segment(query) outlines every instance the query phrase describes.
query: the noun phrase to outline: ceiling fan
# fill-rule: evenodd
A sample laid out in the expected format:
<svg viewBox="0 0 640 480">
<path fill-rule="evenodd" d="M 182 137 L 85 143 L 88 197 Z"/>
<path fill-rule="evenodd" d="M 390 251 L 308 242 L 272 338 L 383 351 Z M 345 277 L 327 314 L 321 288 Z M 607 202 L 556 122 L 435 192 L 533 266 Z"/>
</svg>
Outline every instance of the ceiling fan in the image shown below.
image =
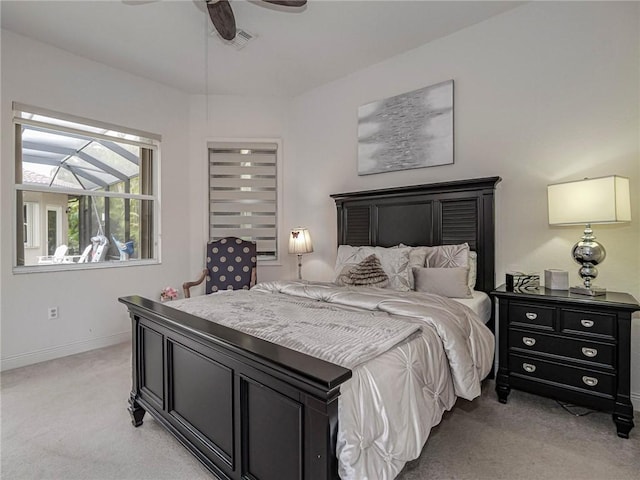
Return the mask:
<svg viewBox="0 0 640 480">
<path fill-rule="evenodd" d="M 210 18 L 215 28 L 222 38 L 229 41 L 234 39 L 236 35 L 236 27 L 234 15 L 229 0 L 205 0 Z M 307 3 L 307 0 L 262 0 L 264 2 L 280 6 L 297 8 L 302 7 Z"/>
<path fill-rule="evenodd" d="M 233 40 L 236 35 L 236 29 L 235 18 L 229 0 L 204 0 L 211 20 L 215 28 L 222 38 L 229 41 Z M 284 7 L 300 8 L 306 5 L 307 0 L 260 0 L 266 3 Z M 148 3 L 153 3 L 159 0 L 122 0 L 123 3 L 130 5 L 140 5 Z"/>
</svg>

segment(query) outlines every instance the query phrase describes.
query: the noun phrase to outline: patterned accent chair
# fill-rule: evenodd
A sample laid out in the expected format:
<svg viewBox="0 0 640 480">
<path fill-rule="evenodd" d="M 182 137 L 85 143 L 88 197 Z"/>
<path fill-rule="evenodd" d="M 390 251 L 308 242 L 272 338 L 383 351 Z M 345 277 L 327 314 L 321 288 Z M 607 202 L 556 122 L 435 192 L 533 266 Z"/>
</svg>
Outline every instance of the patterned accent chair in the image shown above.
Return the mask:
<svg viewBox="0 0 640 480">
<path fill-rule="evenodd" d="M 201 275 L 196 281 L 183 283 L 184 298 L 190 298 L 190 288 L 200 284 L 206 279 L 205 294 L 216 292 L 220 290 L 227 290 L 248 289 L 256 285 L 257 250 L 255 241 L 247 241 L 234 237 L 228 237 L 207 243 L 207 268 L 203 270 Z"/>
</svg>

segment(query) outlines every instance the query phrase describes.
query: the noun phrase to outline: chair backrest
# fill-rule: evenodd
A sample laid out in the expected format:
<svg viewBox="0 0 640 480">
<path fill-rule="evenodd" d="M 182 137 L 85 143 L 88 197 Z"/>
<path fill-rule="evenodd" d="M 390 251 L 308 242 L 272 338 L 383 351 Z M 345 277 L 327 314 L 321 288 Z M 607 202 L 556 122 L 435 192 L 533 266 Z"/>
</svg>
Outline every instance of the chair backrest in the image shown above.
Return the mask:
<svg viewBox="0 0 640 480">
<path fill-rule="evenodd" d="M 78 263 L 86 263 L 90 252 L 92 250 L 92 246 L 90 243 L 84 250 L 78 260 Z"/>
<path fill-rule="evenodd" d="M 67 245 L 62 244 L 58 246 L 54 252 L 53 256 L 53 260 L 61 262 L 64 257 L 67 253 L 68 249 Z"/>
<path fill-rule="evenodd" d="M 205 286 L 205 293 L 209 294 L 220 290 L 234 290 L 250 288 L 257 262 L 257 252 L 256 243 L 252 241 L 247 241 L 234 237 L 227 237 L 207 244 L 207 267 L 208 273 Z"/>
</svg>

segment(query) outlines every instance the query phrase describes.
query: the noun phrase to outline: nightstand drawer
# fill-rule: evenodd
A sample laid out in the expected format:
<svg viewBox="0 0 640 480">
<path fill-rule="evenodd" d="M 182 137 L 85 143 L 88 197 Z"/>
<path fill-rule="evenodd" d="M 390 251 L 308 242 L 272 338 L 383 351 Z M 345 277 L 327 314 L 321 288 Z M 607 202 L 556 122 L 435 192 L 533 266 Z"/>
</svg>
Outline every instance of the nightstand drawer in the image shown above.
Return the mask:
<svg viewBox="0 0 640 480">
<path fill-rule="evenodd" d="M 540 380 L 556 384 L 566 387 L 613 397 L 615 390 L 615 375 L 554 363 L 523 356 L 515 355 L 509 355 L 509 366 L 510 374 L 528 378 L 535 380 Z"/>
<path fill-rule="evenodd" d="M 538 328 L 549 330 L 554 330 L 554 320 L 555 308 L 537 305 L 517 302 L 511 302 L 509 305 L 509 310 L 508 314 L 510 323 L 517 323 Z"/>
<path fill-rule="evenodd" d="M 616 319 L 615 315 L 591 312 L 582 310 L 564 309 L 561 314 L 560 328 L 562 332 L 572 332 L 600 336 L 608 338 L 615 338 L 616 328 Z"/>
<path fill-rule="evenodd" d="M 581 362 L 588 362 L 607 368 L 614 368 L 615 350 L 615 346 L 613 345 L 579 339 L 575 339 L 516 329 L 510 329 L 509 334 L 509 349 L 524 352 L 529 352 L 555 356 L 575 360 Z"/>
</svg>

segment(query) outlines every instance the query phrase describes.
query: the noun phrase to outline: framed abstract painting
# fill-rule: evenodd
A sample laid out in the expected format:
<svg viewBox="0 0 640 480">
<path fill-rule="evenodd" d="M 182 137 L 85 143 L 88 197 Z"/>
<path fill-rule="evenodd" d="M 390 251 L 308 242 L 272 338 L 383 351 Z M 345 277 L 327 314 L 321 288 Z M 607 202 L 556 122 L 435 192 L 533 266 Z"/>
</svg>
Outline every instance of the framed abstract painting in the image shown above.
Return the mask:
<svg viewBox="0 0 640 480">
<path fill-rule="evenodd" d="M 358 108 L 358 174 L 363 175 L 443 165 L 454 163 L 453 130 L 453 79 L 437 84 L 364 105 Z"/>
</svg>

